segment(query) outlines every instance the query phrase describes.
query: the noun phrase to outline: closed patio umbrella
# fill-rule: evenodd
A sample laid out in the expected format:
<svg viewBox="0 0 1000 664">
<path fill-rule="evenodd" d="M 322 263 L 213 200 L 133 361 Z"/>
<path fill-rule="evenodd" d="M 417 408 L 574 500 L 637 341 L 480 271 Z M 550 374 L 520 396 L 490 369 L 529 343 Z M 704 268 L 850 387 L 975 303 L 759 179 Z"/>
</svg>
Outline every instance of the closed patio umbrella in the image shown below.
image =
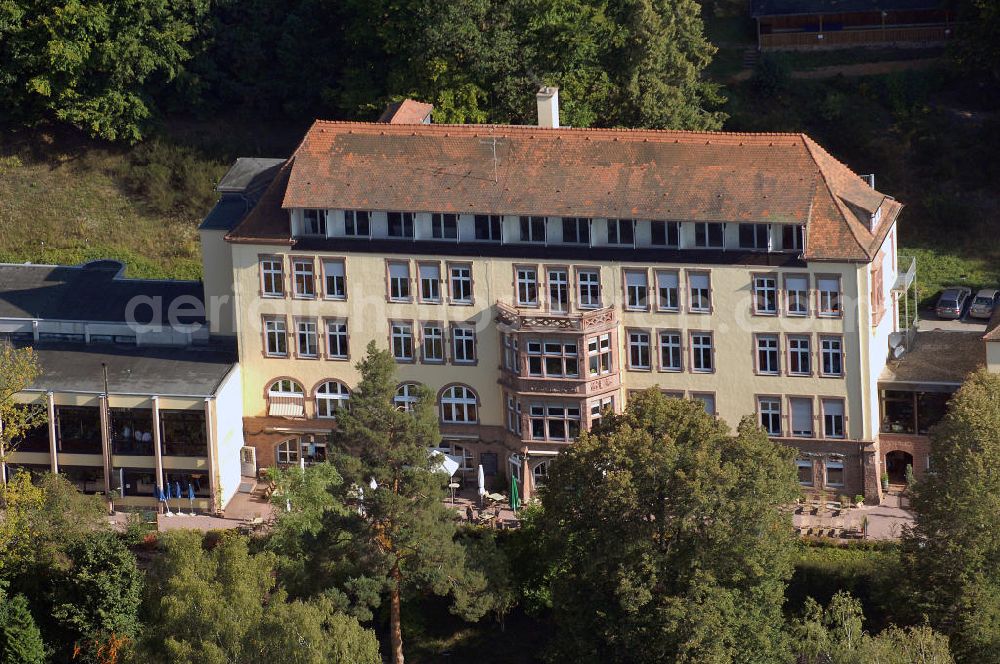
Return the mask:
<svg viewBox="0 0 1000 664">
<path fill-rule="evenodd" d="M 512 476 L 511 479 L 511 483 L 510 506 L 515 513 L 520 507 L 520 502 L 518 490 L 518 486 L 516 477 Z"/>
<path fill-rule="evenodd" d="M 480 507 L 484 506 L 483 505 L 483 498 L 486 494 L 485 484 L 484 469 L 481 463 L 480 465 L 479 463 L 477 472 L 478 490 L 478 495 L 480 499 Z"/>
<path fill-rule="evenodd" d="M 190 512 L 193 517 L 194 515 L 193 509 L 193 505 L 195 498 L 195 491 L 192 483 L 188 483 L 188 496 L 190 507 Z"/>
</svg>

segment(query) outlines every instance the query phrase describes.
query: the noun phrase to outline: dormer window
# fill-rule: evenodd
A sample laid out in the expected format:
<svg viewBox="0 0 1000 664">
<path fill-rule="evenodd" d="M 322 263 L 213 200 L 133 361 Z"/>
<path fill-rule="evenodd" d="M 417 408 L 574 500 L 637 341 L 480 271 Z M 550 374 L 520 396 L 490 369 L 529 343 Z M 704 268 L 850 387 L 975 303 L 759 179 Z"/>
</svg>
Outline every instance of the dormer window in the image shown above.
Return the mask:
<svg viewBox="0 0 1000 664">
<path fill-rule="evenodd" d="M 870 229 L 873 230 L 878 226 L 881 220 L 882 210 L 881 204 L 870 216 Z"/>
<path fill-rule="evenodd" d="M 651 238 L 651 244 L 655 246 L 679 247 L 679 223 L 674 221 L 668 222 L 655 220 L 650 222 Z"/>
<path fill-rule="evenodd" d="M 412 213 L 390 212 L 387 215 L 389 237 L 404 238 L 414 238 L 414 216 Z"/>
<path fill-rule="evenodd" d="M 794 251 L 801 252 L 804 248 L 804 227 L 800 225 L 785 225 L 782 229 L 782 247 L 784 251 Z"/>
<path fill-rule="evenodd" d="M 456 214 L 442 214 L 436 213 L 432 215 L 432 235 L 434 239 L 458 239 L 458 223 Z"/>
<path fill-rule="evenodd" d="M 770 228 L 769 224 L 739 224 L 739 244 L 740 248 L 761 251 L 767 251 L 770 247 Z"/>
<path fill-rule="evenodd" d="M 359 211 L 347 210 L 345 213 L 345 235 L 353 237 L 368 237 L 370 234 L 370 212 L 366 211 Z"/>
<path fill-rule="evenodd" d="M 699 248 L 724 248 L 724 228 L 722 223 L 714 222 L 700 222 L 695 224 L 695 246 Z"/>
<path fill-rule="evenodd" d="M 635 221 L 632 219 L 607 219 L 607 240 L 608 244 L 623 245 L 634 245 L 634 229 Z"/>
<path fill-rule="evenodd" d="M 542 216 L 522 216 L 520 219 L 520 238 L 522 242 L 544 243 L 546 240 L 546 218 Z"/>
<path fill-rule="evenodd" d="M 304 209 L 303 214 L 304 226 L 303 231 L 305 235 L 318 236 L 327 236 L 327 219 L 326 210 L 314 209 Z"/>
</svg>

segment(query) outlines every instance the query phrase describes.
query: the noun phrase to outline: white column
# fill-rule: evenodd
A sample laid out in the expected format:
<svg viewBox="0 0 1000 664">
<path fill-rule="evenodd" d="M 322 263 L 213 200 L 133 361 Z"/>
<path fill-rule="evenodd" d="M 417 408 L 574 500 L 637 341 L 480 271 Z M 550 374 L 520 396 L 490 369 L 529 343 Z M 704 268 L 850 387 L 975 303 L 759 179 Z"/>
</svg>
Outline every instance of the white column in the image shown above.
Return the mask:
<svg viewBox="0 0 1000 664">
<path fill-rule="evenodd" d="M 58 464 L 55 414 L 54 393 L 50 391 L 47 394 L 47 405 L 48 423 L 51 471 L 53 474 L 58 473 L 59 468 Z"/>
<path fill-rule="evenodd" d="M 100 410 L 101 432 L 102 454 L 104 470 L 104 486 L 105 496 L 110 498 L 111 484 L 110 480 L 111 472 L 111 451 L 109 430 L 110 428 L 110 418 L 108 400 L 105 395 L 101 395 L 100 400 Z"/>
<path fill-rule="evenodd" d="M 152 422 L 156 477 L 157 486 L 163 489 L 165 488 L 162 455 L 161 432 L 160 414 L 158 396 L 152 396 Z"/>
<path fill-rule="evenodd" d="M 220 472 L 216 458 L 217 457 L 215 427 L 214 399 L 210 397 L 205 399 L 205 415 L 206 437 L 209 472 L 209 489 L 210 511 L 218 507 L 218 492 L 221 487 L 217 484 L 221 481 Z"/>
</svg>

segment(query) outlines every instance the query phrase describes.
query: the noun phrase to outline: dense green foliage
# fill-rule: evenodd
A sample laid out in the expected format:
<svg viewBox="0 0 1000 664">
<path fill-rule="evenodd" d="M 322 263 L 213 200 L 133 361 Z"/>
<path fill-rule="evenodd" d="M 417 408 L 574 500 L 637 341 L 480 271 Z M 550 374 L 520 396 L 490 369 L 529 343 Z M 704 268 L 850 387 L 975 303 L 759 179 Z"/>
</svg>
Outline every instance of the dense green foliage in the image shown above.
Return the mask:
<svg viewBox="0 0 1000 664">
<path fill-rule="evenodd" d="M 0 112 L 9 119 L 28 125 L 49 119 L 64 122 L 106 139 L 134 143 L 141 138 L 145 121 L 152 115 L 149 92 L 174 78 L 190 55 L 188 48 L 208 7 L 208 0 L 125 0 L 82 2 L 75 0 L 11 0 L 0 4 Z"/>
<path fill-rule="evenodd" d="M 917 524 L 904 540 L 904 562 L 913 610 L 929 617 L 931 624 L 951 637 L 956 658 L 961 662 L 1000 662 L 1000 531 L 997 527 L 997 516 L 1000 512 L 1000 382 L 1000 376 L 981 370 L 971 376 L 950 402 L 947 415 L 931 432 L 931 467 L 935 470 L 915 486 L 913 498 Z"/>
<path fill-rule="evenodd" d="M 807 602 L 800 619 L 793 621 L 790 630 L 800 664 L 953 664 L 946 637 L 925 625 L 903 629 L 893 626 L 873 636 L 864 630 L 864 616 L 860 602 L 845 592 L 837 592 L 825 608 L 811 599 Z"/>
<path fill-rule="evenodd" d="M 727 661 L 775 662 L 788 655 L 782 611 L 784 584 L 791 574 L 795 542 L 789 518 L 776 509 L 799 495 L 788 450 L 771 442 L 759 427 L 745 420 L 733 436 L 724 424 L 707 415 L 700 403 L 669 399 L 653 388 L 630 399 L 624 415 L 607 417 L 596 430 L 585 434 L 553 462 L 542 498 L 546 533 L 555 543 L 559 571 L 552 585 L 553 611 L 558 627 L 554 641 L 563 661 L 600 662 Z"/>
<path fill-rule="evenodd" d="M 288 601 L 286 593 L 275 583 L 275 555 L 269 553 L 251 554 L 245 539 L 231 534 L 224 535 L 213 546 L 198 533 L 184 531 L 162 536 L 162 553 L 150 571 L 146 597 L 147 629 L 140 647 L 141 662 L 183 662 L 267 664 L 286 661 L 290 664 L 379 664 L 378 645 L 373 633 L 362 628 L 355 619 L 343 614 L 329 598 L 321 597 L 307 602 Z"/>
<path fill-rule="evenodd" d="M 31 614 L 28 603 L 23 595 L 8 597 L 0 589 L 0 664 L 45 664 L 45 649 L 40 632 Z"/>
</svg>

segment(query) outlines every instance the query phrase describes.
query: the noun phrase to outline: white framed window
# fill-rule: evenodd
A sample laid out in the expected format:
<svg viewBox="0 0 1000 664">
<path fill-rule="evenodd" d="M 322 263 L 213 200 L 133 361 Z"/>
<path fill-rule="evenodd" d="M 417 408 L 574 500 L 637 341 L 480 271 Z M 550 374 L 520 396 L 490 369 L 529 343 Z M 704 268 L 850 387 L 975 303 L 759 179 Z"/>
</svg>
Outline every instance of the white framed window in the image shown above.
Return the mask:
<svg viewBox="0 0 1000 664">
<path fill-rule="evenodd" d="M 352 237 L 370 237 L 370 211 L 360 211 L 348 210 L 344 212 L 345 218 L 345 235 Z"/>
<path fill-rule="evenodd" d="M 548 272 L 549 307 L 550 311 L 559 312 L 564 312 L 568 310 L 569 304 L 569 275 L 567 270 L 562 268 L 550 268 Z"/>
<path fill-rule="evenodd" d="M 837 277 L 821 277 L 817 279 L 818 315 L 826 317 L 838 317 L 842 314 L 840 287 L 840 279 Z"/>
<path fill-rule="evenodd" d="M 452 456 L 458 457 L 461 461 L 457 472 L 464 475 L 471 472 L 475 469 L 473 452 L 470 448 L 456 443 L 452 443 L 450 452 Z"/>
<path fill-rule="evenodd" d="M 844 486 L 844 466 L 843 461 L 825 460 L 825 485 L 831 487 L 840 487 Z"/>
<path fill-rule="evenodd" d="M 782 423 L 781 402 L 780 398 L 774 397 L 758 397 L 757 402 L 758 413 L 760 420 L 760 424 L 767 434 L 771 436 L 782 436 Z"/>
<path fill-rule="evenodd" d="M 682 344 L 680 332 L 674 331 L 660 331 L 659 336 L 660 370 L 665 371 L 681 371 L 683 367 L 682 360 Z"/>
<path fill-rule="evenodd" d="M 612 370 L 612 358 L 610 338 L 610 334 L 606 333 L 598 336 L 592 337 L 588 340 L 588 370 L 590 376 L 595 376 L 609 374 Z"/>
<path fill-rule="evenodd" d="M 706 272 L 688 273 L 690 297 L 690 312 L 707 313 L 711 311 L 711 285 L 710 274 Z"/>
<path fill-rule="evenodd" d="M 503 350 L 503 368 L 511 372 L 519 373 L 518 361 L 518 342 L 517 335 L 513 334 L 501 334 Z"/>
<path fill-rule="evenodd" d="M 327 355 L 330 359 L 346 359 L 349 357 L 348 334 L 348 329 L 347 322 L 343 320 L 326 320 Z"/>
<path fill-rule="evenodd" d="M 316 236 L 327 236 L 327 211 L 318 209 L 306 209 L 302 211 L 304 224 L 303 231 L 305 235 Z"/>
<path fill-rule="evenodd" d="M 265 342 L 265 354 L 269 356 L 287 356 L 287 326 L 285 318 L 266 318 L 264 320 Z"/>
<path fill-rule="evenodd" d="M 824 425 L 823 435 L 828 438 L 845 438 L 845 408 L 843 399 L 821 399 Z"/>
<path fill-rule="evenodd" d="M 766 251 L 770 250 L 770 224 L 758 224 L 744 223 L 739 225 L 739 244 L 740 248 L 761 251 Z"/>
<path fill-rule="evenodd" d="M 414 358 L 413 353 L 413 332 L 412 325 L 407 322 L 393 322 L 391 325 L 391 336 L 393 356 L 397 361 L 412 362 Z"/>
<path fill-rule="evenodd" d="M 563 243 L 590 245 L 590 227 L 591 221 L 589 218 L 571 217 L 566 217 L 562 219 L 563 239 Z"/>
<path fill-rule="evenodd" d="M 293 259 L 292 263 L 293 269 L 293 275 L 294 293 L 295 297 L 304 298 L 310 298 L 315 297 L 316 293 L 315 288 L 315 268 L 313 259 Z"/>
<path fill-rule="evenodd" d="M 695 246 L 699 248 L 724 248 L 724 224 L 715 222 L 699 222 L 695 224 Z"/>
<path fill-rule="evenodd" d="M 657 270 L 656 275 L 658 298 L 658 309 L 661 311 L 678 311 L 680 307 L 679 290 L 679 271 L 665 271 Z"/>
<path fill-rule="evenodd" d="M 713 339 L 712 333 L 706 332 L 691 332 L 692 354 L 692 372 L 708 373 L 714 371 L 714 362 Z"/>
<path fill-rule="evenodd" d="M 843 376 L 843 343 L 841 337 L 827 336 L 820 337 L 821 355 L 821 367 L 822 375 L 827 376 Z"/>
<path fill-rule="evenodd" d="M 650 369 L 650 336 L 648 332 L 642 331 L 628 331 L 629 360 L 629 368 L 633 369 L 644 370 Z"/>
<path fill-rule="evenodd" d="M 607 219 L 607 243 L 615 245 L 634 245 L 634 235 L 635 219 Z"/>
<path fill-rule="evenodd" d="M 299 461 L 300 448 L 301 446 L 299 440 L 296 438 L 279 443 L 276 447 L 276 460 L 278 464 L 285 465 L 297 464 Z"/>
<path fill-rule="evenodd" d="M 260 262 L 262 291 L 263 297 L 283 297 L 284 293 L 284 284 L 283 259 L 279 256 L 268 256 L 261 258 Z"/>
<path fill-rule="evenodd" d="M 766 275 L 758 275 L 753 278 L 754 304 L 754 311 L 758 314 L 773 315 L 777 314 L 777 281 L 774 276 Z"/>
<path fill-rule="evenodd" d="M 527 359 L 528 375 L 539 377 L 554 377 L 559 378 L 574 377 L 578 376 L 578 351 L 576 342 L 558 338 L 547 338 L 543 339 L 530 339 L 526 341 L 525 347 Z"/>
<path fill-rule="evenodd" d="M 290 379 L 277 379 L 269 386 L 267 395 L 268 399 L 268 416 L 300 417 L 304 415 L 304 390 L 300 384 Z"/>
<path fill-rule="evenodd" d="M 395 301 L 410 301 L 410 286 L 409 261 L 405 262 L 392 262 L 388 264 L 389 280 L 389 299 Z"/>
<path fill-rule="evenodd" d="M 648 274 L 646 270 L 626 270 L 625 274 L 626 296 L 626 308 L 632 310 L 648 310 Z"/>
<path fill-rule="evenodd" d="M 413 213 L 396 212 L 387 212 L 388 236 L 398 238 L 414 238 L 414 217 Z"/>
<path fill-rule="evenodd" d="M 400 384 L 397 388 L 393 401 L 395 407 L 399 410 L 406 412 L 412 412 L 419 398 L 418 391 L 419 385 L 416 383 L 409 382 Z"/>
<path fill-rule="evenodd" d="M 476 344 L 475 331 L 471 327 L 457 326 L 452 326 L 453 363 L 476 363 Z"/>
<path fill-rule="evenodd" d="M 455 214 L 441 213 L 434 213 L 432 216 L 432 237 L 435 239 L 458 239 L 458 216 Z"/>
<path fill-rule="evenodd" d="M 578 299 L 580 308 L 597 308 L 601 306 L 601 294 L 600 273 L 598 269 L 581 269 L 577 271 L 578 291 Z"/>
<path fill-rule="evenodd" d="M 813 400 L 810 398 L 796 397 L 789 397 L 789 404 L 791 419 L 791 432 L 794 437 L 813 437 L 814 433 L 813 426 Z"/>
<path fill-rule="evenodd" d="M 518 304 L 524 306 L 537 306 L 538 302 L 538 276 L 537 269 L 532 267 L 518 267 L 516 270 L 517 292 Z"/>
<path fill-rule="evenodd" d="M 449 423 L 474 423 L 478 421 L 478 399 L 476 393 L 470 387 L 463 385 L 454 385 L 445 390 L 440 401 L 442 421 Z"/>
<path fill-rule="evenodd" d="M 796 335 L 787 337 L 788 351 L 788 374 L 802 376 L 811 374 L 812 369 L 811 364 L 811 341 L 809 336 L 801 335 Z"/>
<path fill-rule="evenodd" d="M 784 278 L 786 301 L 787 315 L 792 316 L 809 316 L 809 280 L 807 275 L 788 275 Z"/>
<path fill-rule="evenodd" d="M 441 282 L 440 267 L 439 263 L 420 263 L 418 266 L 418 271 L 420 282 L 420 297 L 421 301 L 426 302 L 436 303 L 441 301 L 440 282 Z"/>
<path fill-rule="evenodd" d="M 796 461 L 797 475 L 799 484 L 805 486 L 812 486 L 814 482 L 813 477 L 813 464 L 811 460 L 805 459 L 797 459 Z"/>
<path fill-rule="evenodd" d="M 531 438 L 538 440 L 567 441 L 575 440 L 580 434 L 580 409 L 578 405 L 556 404 L 532 404 L 529 409 L 529 419 L 531 427 Z"/>
<path fill-rule="evenodd" d="M 602 397 L 604 398 L 595 399 L 590 402 L 590 427 L 592 428 L 601 422 L 606 413 L 614 413 L 614 396 Z"/>
<path fill-rule="evenodd" d="M 498 215 L 474 215 L 475 240 L 484 241 L 498 242 L 502 241 L 502 216 Z"/>
<path fill-rule="evenodd" d="M 436 323 L 424 323 L 422 327 L 422 361 L 430 363 L 445 361 L 444 344 L 444 334 L 443 327 Z"/>
<path fill-rule="evenodd" d="M 763 374 L 776 375 L 780 373 L 779 358 L 779 341 L 777 335 L 756 335 L 757 365 L 757 369 L 758 373 Z"/>
<path fill-rule="evenodd" d="M 519 221 L 520 223 L 520 240 L 523 242 L 542 243 L 546 243 L 546 218 L 542 216 L 521 216 Z"/>
<path fill-rule="evenodd" d="M 659 221 L 650 221 L 651 241 L 652 246 L 679 247 L 679 223 L 675 221 Z"/>
<path fill-rule="evenodd" d="M 322 263 L 323 267 L 325 286 L 325 291 L 324 295 L 328 299 L 343 300 L 347 298 L 345 263 L 343 259 L 324 259 Z"/>
<path fill-rule="evenodd" d="M 507 430 L 515 434 L 520 435 L 522 431 L 521 416 L 521 406 L 519 401 L 511 394 L 505 394 L 507 418 Z"/>
<path fill-rule="evenodd" d="M 316 390 L 316 407 L 317 417 L 324 418 L 335 418 L 337 414 L 338 410 L 349 408 L 350 390 L 341 382 L 334 380 L 323 382 Z"/>
<path fill-rule="evenodd" d="M 296 319 L 296 349 L 298 357 L 309 358 L 316 358 L 319 356 L 318 339 L 318 326 L 315 319 L 310 318 L 306 319 Z"/>
<path fill-rule="evenodd" d="M 473 289 L 472 266 L 468 264 L 449 265 L 450 283 L 450 294 L 452 303 L 467 304 L 473 303 Z"/>
</svg>

